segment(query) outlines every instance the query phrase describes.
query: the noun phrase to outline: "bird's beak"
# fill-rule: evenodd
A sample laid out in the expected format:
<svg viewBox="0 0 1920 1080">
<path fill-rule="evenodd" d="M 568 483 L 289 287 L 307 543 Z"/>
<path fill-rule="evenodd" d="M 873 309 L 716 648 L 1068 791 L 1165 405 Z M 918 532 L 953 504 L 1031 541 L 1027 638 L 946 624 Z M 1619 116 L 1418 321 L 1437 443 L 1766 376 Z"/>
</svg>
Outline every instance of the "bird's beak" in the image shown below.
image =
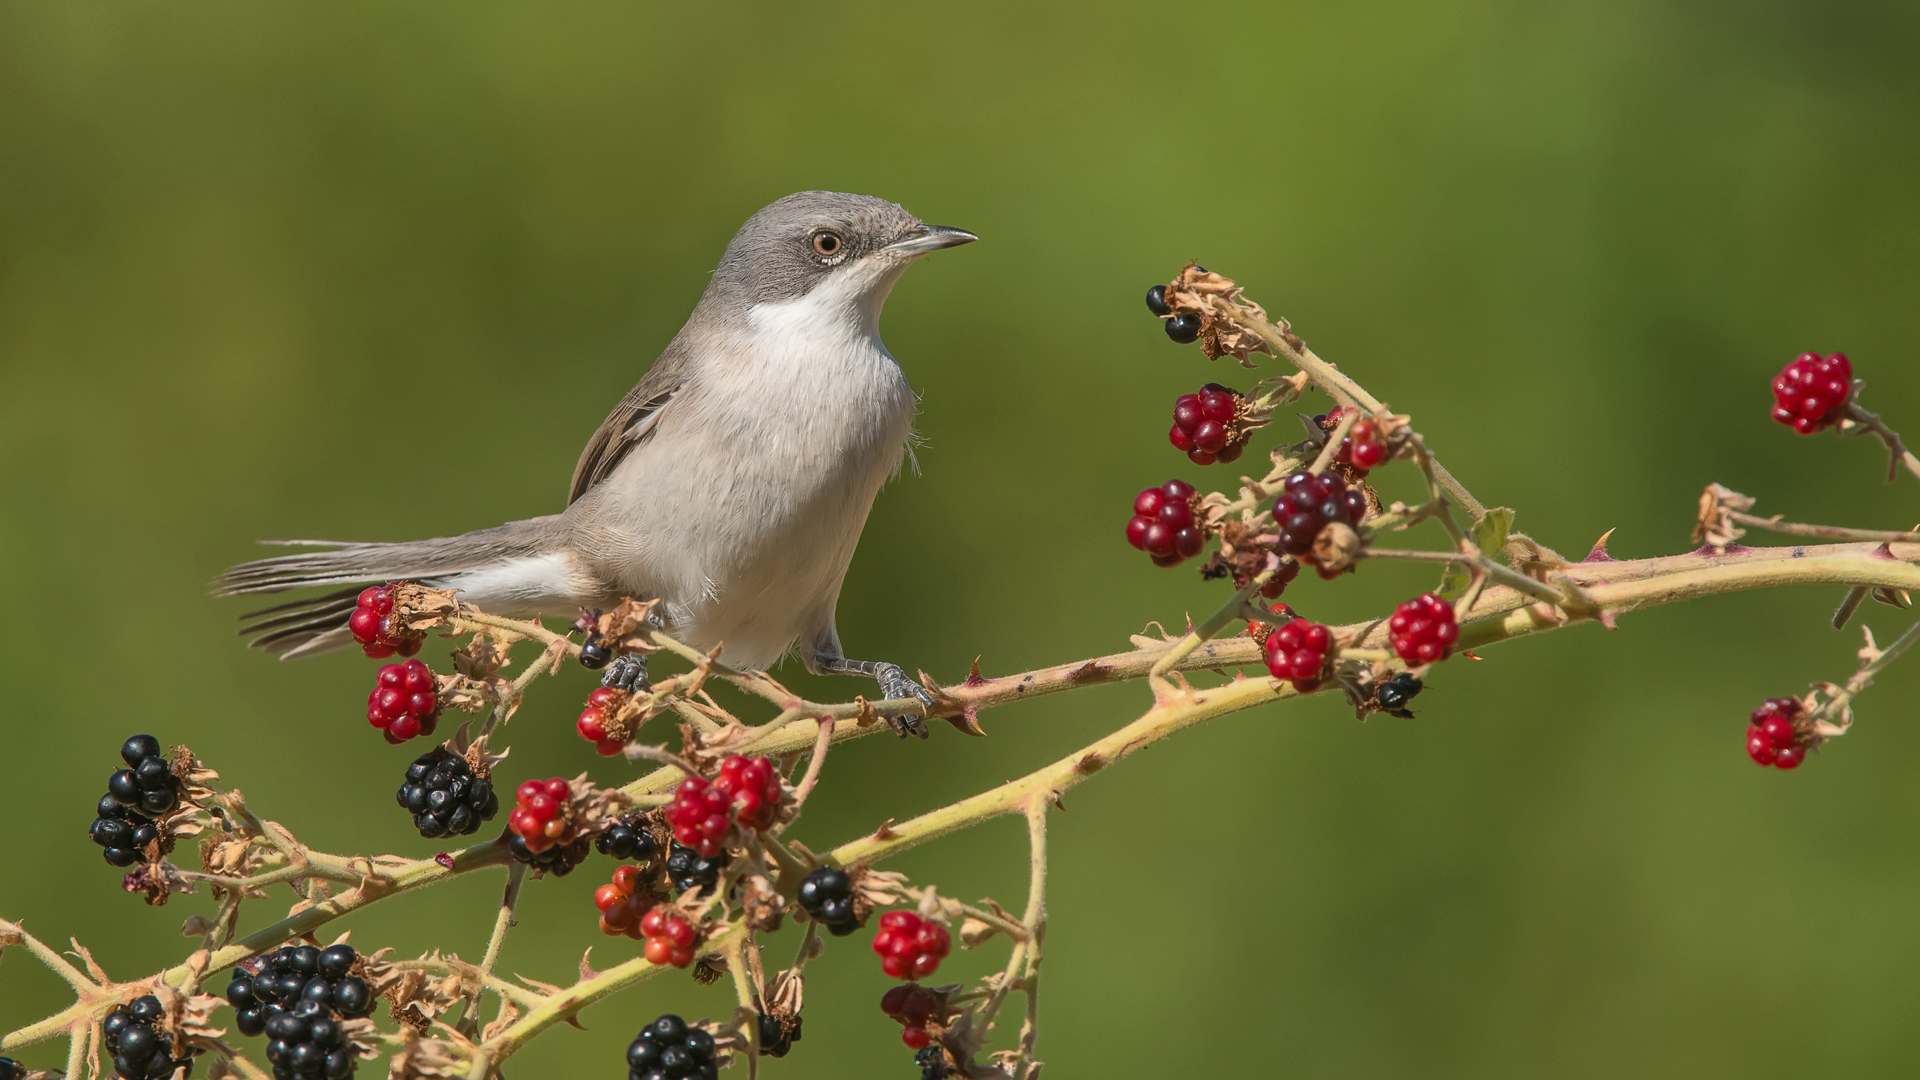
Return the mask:
<svg viewBox="0 0 1920 1080">
<path fill-rule="evenodd" d="M 978 239 L 976 235 L 961 229 L 924 223 L 912 227 L 899 239 L 883 248 L 885 252 L 902 255 L 916 255 L 973 242 Z"/>
</svg>

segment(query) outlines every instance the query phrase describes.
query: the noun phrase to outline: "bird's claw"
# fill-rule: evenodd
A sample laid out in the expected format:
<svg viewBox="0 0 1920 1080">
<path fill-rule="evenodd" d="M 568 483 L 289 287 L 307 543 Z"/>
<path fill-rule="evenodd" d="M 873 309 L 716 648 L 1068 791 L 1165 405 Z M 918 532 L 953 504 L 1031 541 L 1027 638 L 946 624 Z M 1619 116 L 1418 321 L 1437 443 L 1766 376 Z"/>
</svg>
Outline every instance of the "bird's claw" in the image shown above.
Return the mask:
<svg viewBox="0 0 1920 1080">
<path fill-rule="evenodd" d="M 888 717 L 889 722 L 899 736 L 904 738 L 911 734 L 923 739 L 928 737 L 928 731 L 923 721 L 924 717 L 931 715 L 935 702 L 934 696 L 919 683 L 908 676 L 897 664 L 884 663 L 874 675 L 883 699 L 913 698 L 923 706 L 919 713 L 904 713 Z"/>
<path fill-rule="evenodd" d="M 631 694 L 642 693 L 650 690 L 647 659 L 644 653 L 623 653 L 614 658 L 603 675 L 601 685 Z"/>
</svg>

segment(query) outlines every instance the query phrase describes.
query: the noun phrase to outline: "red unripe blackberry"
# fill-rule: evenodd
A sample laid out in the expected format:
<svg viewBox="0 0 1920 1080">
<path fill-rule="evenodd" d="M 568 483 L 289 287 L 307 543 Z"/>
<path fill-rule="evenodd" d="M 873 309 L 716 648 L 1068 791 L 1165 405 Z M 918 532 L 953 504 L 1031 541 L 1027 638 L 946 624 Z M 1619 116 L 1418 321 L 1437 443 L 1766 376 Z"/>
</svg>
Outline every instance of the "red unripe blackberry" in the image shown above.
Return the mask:
<svg viewBox="0 0 1920 1080">
<path fill-rule="evenodd" d="M 594 902 L 600 913 L 598 924 L 603 933 L 614 936 L 625 936 L 640 941 L 645 935 L 641 926 L 655 906 L 650 894 L 637 891 L 641 880 L 639 867 L 629 864 L 616 868 L 611 881 L 595 890 Z"/>
<path fill-rule="evenodd" d="M 368 699 L 367 718 L 370 725 L 387 733 L 389 742 L 399 743 L 420 735 L 431 735 L 437 725 L 439 710 L 433 674 L 425 664 L 417 660 L 408 660 L 403 663 L 390 663 L 382 666 L 378 674 L 376 684 Z"/>
<path fill-rule="evenodd" d="M 1776 405 L 1771 414 L 1777 422 L 1793 427 L 1799 434 L 1813 434 L 1841 420 L 1852 391 L 1852 372 L 1850 362 L 1843 354 L 1837 353 L 1824 357 L 1808 351 L 1786 366 L 1772 383 Z"/>
<path fill-rule="evenodd" d="M 1306 693 L 1317 688 L 1322 682 L 1332 644 L 1331 632 L 1326 626 L 1297 617 L 1290 622 L 1275 629 L 1268 635 L 1264 646 L 1267 666 L 1274 678 L 1291 681 L 1297 692 Z"/>
<path fill-rule="evenodd" d="M 1342 464 L 1349 465 L 1363 474 L 1385 461 L 1390 453 L 1389 448 L 1381 438 L 1377 425 L 1371 419 L 1363 419 L 1355 423 L 1343 440 L 1334 460 Z M 1344 417 L 1346 406 L 1336 406 L 1327 413 L 1314 417 L 1315 421 L 1324 431 L 1332 432 Z"/>
<path fill-rule="evenodd" d="M 939 1006 L 936 997 L 926 988 L 910 983 L 893 986 L 886 993 L 881 1000 L 881 1008 L 884 1014 L 909 1027 L 923 1027 L 934 1019 Z"/>
<path fill-rule="evenodd" d="M 522 783 L 515 791 L 516 805 L 509 815 L 509 830 L 522 839 L 525 849 L 531 854 L 537 856 L 556 846 L 567 846 L 572 840 L 572 825 L 564 812 L 571 797 L 570 784 L 563 778 L 555 777 L 545 781 L 531 780 Z"/>
<path fill-rule="evenodd" d="M 888 976 L 899 979 L 920 979 L 932 974 L 950 949 L 950 938 L 946 929 L 910 911 L 895 911 L 884 914 L 872 945 L 875 952 L 881 956 L 883 970 Z"/>
<path fill-rule="evenodd" d="M 1128 523 L 1126 533 L 1129 544 L 1151 555 L 1156 565 L 1171 566 L 1197 554 L 1204 548 L 1206 537 L 1203 525 L 1196 512 L 1196 492 L 1192 486 L 1176 479 L 1158 487 L 1145 489 L 1136 497 L 1133 516 Z"/>
<path fill-rule="evenodd" d="M 1365 493 L 1356 488 L 1350 488 L 1340 475 L 1330 471 L 1317 475 L 1304 470 L 1288 476 L 1271 512 L 1280 531 L 1279 547 L 1301 563 L 1314 564 L 1313 542 L 1327 525 L 1337 523 L 1357 528 L 1369 510 Z M 1316 566 L 1322 578 L 1333 576 Z"/>
<path fill-rule="evenodd" d="M 1445 660 L 1458 638 L 1459 628 L 1452 605 L 1434 594 L 1426 593 L 1398 606 L 1389 622 L 1390 637 L 1396 653 L 1408 665 L 1417 666 Z"/>
<path fill-rule="evenodd" d="M 718 777 L 710 781 L 700 777 L 687 777 L 676 790 L 674 801 L 666 807 L 666 818 L 675 831 L 676 840 L 703 856 L 712 857 L 721 851 L 729 827 L 736 818 L 744 828 L 757 831 L 773 824 L 782 797 L 779 774 L 772 759 L 732 755 L 722 761 Z"/>
<path fill-rule="evenodd" d="M 775 763 L 771 758 L 731 755 L 723 760 L 713 786 L 730 797 L 735 818 L 743 826 L 756 832 L 773 824 L 779 808 L 782 795 L 781 779 Z"/>
<path fill-rule="evenodd" d="M 1797 744 L 1797 727 L 1806 717 L 1806 708 L 1800 700 L 1790 697 L 1767 700 L 1751 714 L 1746 739 L 1747 753 L 1760 766 L 1773 766 L 1788 770 L 1798 767 L 1804 759 L 1805 747 Z"/>
<path fill-rule="evenodd" d="M 398 653 L 406 658 L 417 654 L 421 645 L 421 638 L 395 632 L 389 621 L 394 605 L 394 584 L 366 588 L 357 597 L 355 610 L 348 620 L 349 631 L 366 655 L 373 658 L 384 658 Z"/>
<path fill-rule="evenodd" d="M 669 906 L 655 906 L 644 914 L 639 923 L 641 934 L 645 939 L 644 955 L 650 963 L 685 968 L 694 960 L 694 946 L 699 939 L 697 932 L 685 915 Z"/>
<path fill-rule="evenodd" d="M 1237 429 L 1235 422 L 1243 399 L 1238 392 L 1217 383 L 1208 383 L 1197 393 L 1183 395 L 1176 400 L 1172 425 L 1168 434 L 1170 443 L 1187 454 L 1192 461 L 1200 465 L 1237 460 L 1243 453 L 1248 433 Z"/>
</svg>

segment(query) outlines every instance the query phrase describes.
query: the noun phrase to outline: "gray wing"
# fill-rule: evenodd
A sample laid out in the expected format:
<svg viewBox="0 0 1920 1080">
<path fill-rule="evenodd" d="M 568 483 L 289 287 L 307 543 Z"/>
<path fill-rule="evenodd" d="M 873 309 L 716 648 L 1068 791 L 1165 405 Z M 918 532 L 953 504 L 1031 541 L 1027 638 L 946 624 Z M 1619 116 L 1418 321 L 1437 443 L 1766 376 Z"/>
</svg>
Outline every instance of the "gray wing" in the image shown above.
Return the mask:
<svg viewBox="0 0 1920 1080">
<path fill-rule="evenodd" d="M 688 353 L 677 336 L 634 388 L 628 392 L 590 439 L 577 464 L 571 481 L 568 502 L 569 506 L 611 473 L 627 453 L 650 436 L 658 422 L 661 409 L 681 387 L 688 365 Z"/>
</svg>

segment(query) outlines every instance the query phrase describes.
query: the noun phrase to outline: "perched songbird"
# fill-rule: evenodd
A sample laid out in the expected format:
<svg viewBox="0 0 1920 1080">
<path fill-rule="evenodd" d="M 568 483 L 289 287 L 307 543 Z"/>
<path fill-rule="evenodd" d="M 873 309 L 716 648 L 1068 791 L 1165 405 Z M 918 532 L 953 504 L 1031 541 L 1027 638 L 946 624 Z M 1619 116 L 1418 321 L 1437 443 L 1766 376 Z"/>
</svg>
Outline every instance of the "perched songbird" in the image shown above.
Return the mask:
<svg viewBox="0 0 1920 1080">
<path fill-rule="evenodd" d="M 296 542 L 326 549 L 233 566 L 215 584 L 219 596 L 323 586 L 348 587 L 246 616 L 253 645 L 292 658 L 351 645 L 346 623 L 361 585 L 408 578 L 452 590 L 489 613 L 524 616 L 611 607 L 624 597 L 655 599 L 668 631 L 700 649 L 723 645 L 722 661 L 738 669 L 765 669 L 797 645 L 808 671 L 872 676 L 884 697 L 933 699 L 896 664 L 846 659 L 835 627 L 835 608 L 846 571 L 878 490 L 902 463 L 915 411 L 915 394 L 879 335 L 878 320 L 891 289 L 910 264 L 928 252 L 976 240 L 968 231 L 924 223 L 898 205 L 870 196 L 814 191 L 783 197 L 752 216 L 731 241 L 685 326 L 591 437 L 574 470 L 565 511 L 451 537 L 405 542 Z M 643 657 L 617 659 L 606 681 L 632 687 L 646 679 Z M 918 717 L 898 722 L 925 735 Z"/>
</svg>

